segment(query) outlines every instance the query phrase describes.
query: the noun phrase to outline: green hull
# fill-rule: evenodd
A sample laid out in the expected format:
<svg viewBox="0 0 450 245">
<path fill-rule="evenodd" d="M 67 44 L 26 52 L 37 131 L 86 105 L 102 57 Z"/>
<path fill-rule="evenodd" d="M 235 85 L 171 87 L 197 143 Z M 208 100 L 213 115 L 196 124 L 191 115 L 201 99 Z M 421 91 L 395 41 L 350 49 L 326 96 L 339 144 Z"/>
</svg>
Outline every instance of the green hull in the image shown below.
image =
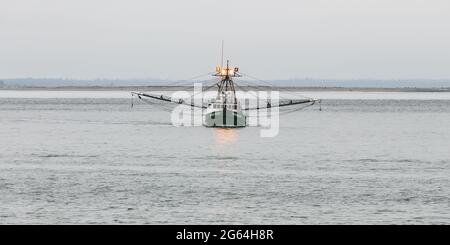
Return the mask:
<svg viewBox="0 0 450 245">
<path fill-rule="evenodd" d="M 216 111 L 208 113 L 205 115 L 204 126 L 209 127 L 219 127 L 224 128 L 241 127 L 245 127 L 246 125 L 246 116 L 241 113 L 233 111 L 227 110 L 223 110 L 221 111 Z"/>
</svg>

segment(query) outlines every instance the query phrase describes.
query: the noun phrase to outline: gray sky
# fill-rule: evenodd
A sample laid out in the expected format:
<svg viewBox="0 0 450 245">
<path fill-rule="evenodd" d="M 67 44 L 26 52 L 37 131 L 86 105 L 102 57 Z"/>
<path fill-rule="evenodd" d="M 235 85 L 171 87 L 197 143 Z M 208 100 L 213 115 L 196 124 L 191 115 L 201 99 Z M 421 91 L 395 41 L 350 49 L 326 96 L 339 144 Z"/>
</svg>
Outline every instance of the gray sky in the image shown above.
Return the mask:
<svg viewBox="0 0 450 245">
<path fill-rule="evenodd" d="M 0 78 L 30 77 L 103 78 L 156 78 L 183 79 L 212 71 L 220 61 L 220 42 L 225 39 L 225 56 L 245 73 L 264 79 L 315 78 L 358 79 L 450 78 L 450 0 L 442 0 L 240 0 L 215 1 L 211 0 L 121 0 L 0 0 Z"/>
</svg>

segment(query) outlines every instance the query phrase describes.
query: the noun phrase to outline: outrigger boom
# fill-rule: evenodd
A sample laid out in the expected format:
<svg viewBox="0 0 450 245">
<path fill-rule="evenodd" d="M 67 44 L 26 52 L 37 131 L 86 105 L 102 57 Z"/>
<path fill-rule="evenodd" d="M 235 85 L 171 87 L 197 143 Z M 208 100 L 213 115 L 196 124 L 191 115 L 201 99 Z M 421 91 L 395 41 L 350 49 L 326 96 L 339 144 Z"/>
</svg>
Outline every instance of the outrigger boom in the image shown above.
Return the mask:
<svg viewBox="0 0 450 245">
<path fill-rule="evenodd" d="M 172 103 L 178 104 L 182 104 L 187 105 L 193 107 L 201 108 L 205 109 L 208 107 L 200 105 L 196 105 L 193 103 L 187 103 L 185 100 L 181 99 L 175 100 L 171 97 L 163 95 L 156 95 L 147 93 L 139 92 L 131 92 L 132 96 L 136 95 L 139 99 L 142 99 L 142 97 L 146 97 L 148 98 L 155 99 Z"/>
</svg>

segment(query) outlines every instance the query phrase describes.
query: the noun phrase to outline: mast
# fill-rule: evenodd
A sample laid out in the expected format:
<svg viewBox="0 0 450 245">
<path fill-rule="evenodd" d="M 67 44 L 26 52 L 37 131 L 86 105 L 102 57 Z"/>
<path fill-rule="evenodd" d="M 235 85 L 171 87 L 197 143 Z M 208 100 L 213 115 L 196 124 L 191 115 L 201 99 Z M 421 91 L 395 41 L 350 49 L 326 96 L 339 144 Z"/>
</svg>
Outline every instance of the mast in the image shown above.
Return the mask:
<svg viewBox="0 0 450 245">
<path fill-rule="evenodd" d="M 219 81 L 218 84 L 218 97 L 222 94 L 226 95 L 228 91 L 232 91 L 232 95 L 235 105 L 237 102 L 236 93 L 234 83 L 232 78 L 235 77 L 240 77 L 242 76 L 238 73 L 239 69 L 237 67 L 233 68 L 230 68 L 229 64 L 229 60 L 227 60 L 226 68 L 221 66 L 216 67 L 216 73 L 212 76 L 216 76 L 221 77 L 220 83 Z M 226 97 L 225 95 L 225 99 L 226 101 Z"/>
<path fill-rule="evenodd" d="M 224 40 L 222 40 L 222 44 L 221 57 L 221 67 L 223 67 L 223 63 L 224 49 Z"/>
</svg>

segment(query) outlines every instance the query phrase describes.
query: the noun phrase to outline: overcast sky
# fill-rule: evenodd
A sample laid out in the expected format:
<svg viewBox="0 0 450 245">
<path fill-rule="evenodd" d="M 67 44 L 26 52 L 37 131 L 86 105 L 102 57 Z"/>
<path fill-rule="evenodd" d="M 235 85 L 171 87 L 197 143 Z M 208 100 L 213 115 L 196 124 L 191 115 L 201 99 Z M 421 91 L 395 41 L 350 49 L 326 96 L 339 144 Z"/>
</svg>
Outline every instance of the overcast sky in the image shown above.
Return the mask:
<svg viewBox="0 0 450 245">
<path fill-rule="evenodd" d="M 212 71 L 220 61 L 220 40 L 225 39 L 225 56 L 245 73 L 264 79 L 315 78 L 360 79 L 450 78 L 450 0 L 223 0 L 162 0 L 0 0 L 0 78 L 32 77 L 97 78 L 143 78 L 184 79 Z"/>
</svg>

